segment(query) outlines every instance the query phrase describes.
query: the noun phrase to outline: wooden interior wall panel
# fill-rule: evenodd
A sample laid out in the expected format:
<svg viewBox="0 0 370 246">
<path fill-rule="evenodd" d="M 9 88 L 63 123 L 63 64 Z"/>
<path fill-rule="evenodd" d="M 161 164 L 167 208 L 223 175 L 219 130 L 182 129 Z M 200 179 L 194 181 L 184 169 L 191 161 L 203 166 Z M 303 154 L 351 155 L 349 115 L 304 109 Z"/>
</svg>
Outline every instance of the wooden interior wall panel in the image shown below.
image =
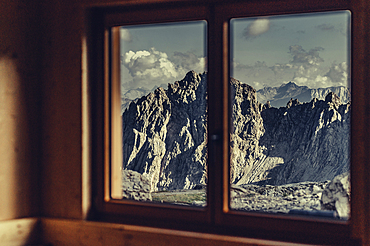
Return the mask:
<svg viewBox="0 0 370 246">
<path fill-rule="evenodd" d="M 41 115 L 40 98 L 41 100 L 40 65 L 41 53 L 39 47 L 40 43 L 38 21 L 37 15 L 39 7 L 37 2 L 28 3 L 18 0 L 12 1 L 0 0 L 0 108 L 0 220 L 7 220 L 16 218 L 34 216 L 38 215 L 39 201 L 38 176 L 40 151 Z"/>
</svg>

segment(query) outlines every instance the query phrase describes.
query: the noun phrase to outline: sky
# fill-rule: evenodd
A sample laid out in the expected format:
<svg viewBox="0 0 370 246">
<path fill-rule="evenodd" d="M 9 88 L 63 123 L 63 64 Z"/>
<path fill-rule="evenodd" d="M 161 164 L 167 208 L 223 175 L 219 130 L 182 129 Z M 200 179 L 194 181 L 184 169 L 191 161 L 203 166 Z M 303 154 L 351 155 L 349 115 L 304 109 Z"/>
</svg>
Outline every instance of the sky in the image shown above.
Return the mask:
<svg viewBox="0 0 370 246">
<path fill-rule="evenodd" d="M 173 83 L 184 78 L 188 71 L 193 70 L 198 73 L 202 73 L 206 71 L 206 21 L 196 21 L 192 22 L 186 22 L 156 25 L 125 26 L 120 28 L 121 42 L 121 95 L 132 89 L 140 88 L 150 90 L 155 87 L 162 86 L 166 87 L 168 83 Z"/>
<path fill-rule="evenodd" d="M 350 15 L 348 11 L 339 11 L 317 14 L 312 14 L 234 19 L 230 21 L 231 52 L 232 56 L 231 76 L 258 89 L 268 86 L 273 87 L 292 81 L 299 85 L 305 85 L 311 88 L 324 88 L 334 86 L 347 86 L 349 78 L 348 72 L 349 60 L 349 21 Z M 121 27 L 121 95 L 132 89 L 140 88 L 149 91 L 155 87 L 166 85 L 182 79 L 188 71 L 193 70 L 198 73 L 206 72 L 206 35 L 207 25 L 204 21 L 164 24 L 127 26 Z"/>
<path fill-rule="evenodd" d="M 252 18 L 235 19 L 231 20 L 232 54 L 233 63 L 231 76 L 258 89 L 265 87 L 275 87 L 292 81 L 299 85 L 305 85 L 311 88 L 324 88 L 334 86 L 347 86 L 348 82 L 349 50 L 349 19 L 350 15 L 348 11 L 341 11 L 322 14 L 307 14 Z"/>
</svg>

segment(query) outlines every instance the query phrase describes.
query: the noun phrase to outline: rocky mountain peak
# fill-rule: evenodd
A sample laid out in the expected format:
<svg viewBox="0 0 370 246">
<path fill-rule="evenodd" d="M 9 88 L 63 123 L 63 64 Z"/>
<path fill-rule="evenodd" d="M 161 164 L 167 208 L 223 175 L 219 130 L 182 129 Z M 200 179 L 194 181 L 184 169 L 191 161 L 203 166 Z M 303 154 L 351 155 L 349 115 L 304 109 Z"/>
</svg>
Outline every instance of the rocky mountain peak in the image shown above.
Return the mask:
<svg viewBox="0 0 370 246">
<path fill-rule="evenodd" d="M 309 88 L 306 86 L 300 86 L 296 84 L 295 83 L 290 81 L 290 82 L 287 83 L 280 86 L 278 90 L 278 93 L 288 93 L 298 89 L 301 90 L 305 90 Z"/>
<path fill-rule="evenodd" d="M 325 102 L 329 104 L 333 104 L 336 108 L 338 108 L 340 104 L 341 106 L 341 101 L 339 97 L 334 93 L 333 92 L 329 92 L 325 98 Z"/>
<path fill-rule="evenodd" d="M 302 104 L 297 100 L 299 99 L 294 99 L 293 101 L 292 97 L 287 104 L 286 108 L 290 108 L 294 106 Z"/>
<path fill-rule="evenodd" d="M 196 89 L 201 80 L 200 76 L 196 73 L 193 71 L 191 71 L 186 74 L 186 76 L 182 80 L 175 82 L 175 86 L 176 85 L 183 90 L 189 90 Z"/>
<path fill-rule="evenodd" d="M 174 101 L 178 103 L 185 103 L 187 104 L 196 100 L 197 98 L 197 94 L 201 97 L 203 97 L 199 94 L 206 94 L 206 81 L 205 83 L 201 83 L 207 79 L 202 79 L 204 78 L 193 71 L 189 71 L 186 75 L 183 80 L 177 81 L 173 84 L 169 84 L 168 87 L 167 93 L 170 98 Z M 197 87 L 201 87 L 200 89 Z"/>
</svg>

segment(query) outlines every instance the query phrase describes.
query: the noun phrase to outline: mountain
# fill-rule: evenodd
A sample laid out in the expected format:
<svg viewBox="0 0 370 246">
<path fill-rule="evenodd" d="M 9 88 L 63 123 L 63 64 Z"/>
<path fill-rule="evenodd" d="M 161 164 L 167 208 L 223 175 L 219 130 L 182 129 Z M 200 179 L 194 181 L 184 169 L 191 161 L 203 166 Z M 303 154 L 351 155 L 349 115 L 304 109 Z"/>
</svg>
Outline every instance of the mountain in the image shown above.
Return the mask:
<svg viewBox="0 0 370 246">
<path fill-rule="evenodd" d="M 123 113 L 129 106 L 132 101 L 136 101 L 135 102 L 140 98 L 144 96 L 145 96 L 151 92 L 155 91 L 158 87 L 167 88 L 167 86 L 166 84 L 162 84 L 159 86 L 155 86 L 150 90 L 146 88 L 142 87 L 140 87 L 136 89 L 131 89 L 125 92 L 121 97 L 121 116 Z"/>
<path fill-rule="evenodd" d="M 233 116 L 234 131 L 231 135 L 231 182 L 237 184 L 246 184 L 250 183 L 278 185 L 308 181 L 320 181 L 331 180 L 336 176 L 349 170 L 350 103 L 341 104 L 340 98 L 333 93 L 329 93 L 324 100 L 313 99 L 308 103 L 300 103 L 297 99 L 288 101 L 287 107 L 274 108 L 268 104 L 262 105 L 255 98 L 255 92 L 254 88 L 243 86 L 249 88 L 242 100 L 236 96 L 234 101 Z M 237 82 L 234 87 L 236 91 L 240 90 L 240 86 Z M 247 112 L 241 114 L 238 112 Z M 246 114 L 248 118 L 244 119 Z"/>
<path fill-rule="evenodd" d="M 139 98 L 140 98 L 146 95 L 152 91 L 154 91 L 143 87 L 138 87 L 140 88 L 132 89 L 131 89 L 125 92 L 122 96 L 122 98 L 126 98 L 132 100 Z"/>
<path fill-rule="evenodd" d="M 285 107 L 288 101 L 292 98 L 297 99 L 301 102 L 308 102 L 315 98 L 320 100 L 324 100 L 326 95 L 330 92 L 334 93 L 340 98 L 343 103 L 346 103 L 350 101 L 350 92 L 347 88 L 343 86 L 323 88 L 312 89 L 305 86 L 297 86 L 294 82 L 290 82 L 279 87 L 266 87 L 257 91 L 257 95 L 258 101 L 265 103 L 265 102 L 269 101 L 273 107 Z"/>
<path fill-rule="evenodd" d="M 207 178 L 206 158 L 207 154 L 206 107 L 206 74 L 199 75 L 192 71 L 187 74 L 184 79 L 169 85 L 167 91 L 161 87 L 136 102 L 132 102 L 129 107 L 122 115 L 123 129 L 123 168 L 147 174 L 151 178 L 151 191 L 179 189 L 189 189 L 201 184 L 206 184 Z"/>
<path fill-rule="evenodd" d="M 309 103 L 300 103 L 297 99 L 289 101 L 286 107 L 274 108 L 269 103 L 261 104 L 257 99 L 257 93 L 255 89 L 235 79 L 230 79 L 232 102 L 233 127 L 230 136 L 230 171 L 231 183 L 239 185 L 244 184 L 272 184 L 276 185 L 307 181 L 320 181 L 331 180 L 336 176 L 349 170 L 350 103 L 342 104 L 340 98 L 331 92 L 326 95 L 325 100 L 312 99 Z M 206 75 L 191 71 L 182 80 L 169 85 L 167 90 L 160 88 L 130 104 L 122 116 L 123 132 L 123 168 L 145 174 L 151 180 L 151 191 L 183 189 L 190 189 L 207 183 L 207 132 Z M 284 89 L 286 93 L 304 89 L 292 83 Z"/>
</svg>

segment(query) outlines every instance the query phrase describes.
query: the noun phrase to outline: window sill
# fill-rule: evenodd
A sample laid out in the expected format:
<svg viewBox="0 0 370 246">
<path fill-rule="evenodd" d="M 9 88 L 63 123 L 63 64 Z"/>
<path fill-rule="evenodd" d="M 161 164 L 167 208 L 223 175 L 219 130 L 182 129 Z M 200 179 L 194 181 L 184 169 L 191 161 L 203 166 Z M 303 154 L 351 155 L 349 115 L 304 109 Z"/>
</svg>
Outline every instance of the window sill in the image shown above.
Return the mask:
<svg viewBox="0 0 370 246">
<path fill-rule="evenodd" d="M 111 246 L 127 244 L 132 245 L 174 245 L 178 246 L 185 245 L 203 246 L 208 245 L 226 245 L 230 246 L 245 245 L 298 245 L 298 244 L 282 242 L 244 238 L 211 234 L 166 229 L 162 229 L 149 227 L 99 222 L 94 222 L 79 220 L 58 219 L 46 218 L 41 218 L 43 237 L 43 241 L 49 245 L 111 245 Z"/>
</svg>

